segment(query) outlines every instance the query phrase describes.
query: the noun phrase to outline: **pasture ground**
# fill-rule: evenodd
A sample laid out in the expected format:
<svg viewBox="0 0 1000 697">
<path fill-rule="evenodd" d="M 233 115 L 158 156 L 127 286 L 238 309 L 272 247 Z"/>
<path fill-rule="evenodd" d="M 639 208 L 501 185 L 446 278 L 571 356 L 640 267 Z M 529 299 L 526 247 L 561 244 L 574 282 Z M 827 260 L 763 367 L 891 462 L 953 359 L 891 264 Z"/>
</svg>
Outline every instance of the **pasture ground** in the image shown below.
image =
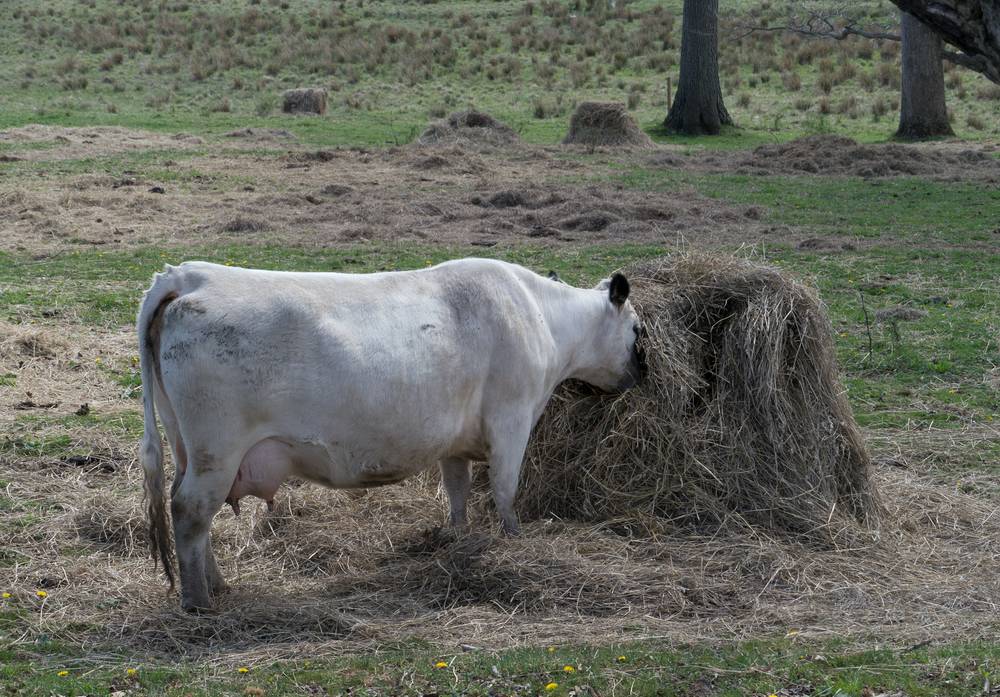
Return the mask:
<svg viewBox="0 0 1000 697">
<path fill-rule="evenodd" d="M 828 42 L 742 28 L 783 21 L 788 4 L 734 1 L 722 22 L 721 71 L 727 105 L 740 126 L 714 139 L 669 138 L 657 130 L 667 105 L 663 76 L 677 76 L 681 0 L 606 3 L 475 1 L 398 3 L 243 0 L 222 3 L 10 0 L 0 27 L 0 190 L 0 632 L 0 694 L 370 694 L 961 695 L 996 692 L 1000 540 L 1000 157 L 999 89 L 968 71 L 947 67 L 947 98 L 958 138 L 915 146 L 889 145 L 898 97 L 899 53 L 895 43 Z M 845 387 L 868 441 L 889 514 L 878 537 L 850 549 L 818 549 L 731 521 L 717 530 L 680 530 L 661 520 L 588 526 L 559 520 L 528 521 L 519 540 L 499 539 L 483 496 L 467 537 L 440 532 L 446 507 L 432 477 L 360 495 L 289 485 L 271 515 L 247 501 L 240 519 L 223 510 L 215 525 L 217 554 L 233 589 L 210 616 L 183 615 L 145 553 L 136 447 L 142 429 L 133 321 L 141 293 L 161 265 L 193 258 L 267 268 L 355 271 L 416 268 L 466 254 L 504 258 L 585 285 L 630 262 L 691 249 L 733 252 L 771 263 L 817 287 L 830 312 Z M 623 152 L 558 146 L 577 101 L 622 100 L 659 147 Z M 427 148 L 409 145 L 430 120 L 474 104 L 511 123 L 525 145 L 493 149 L 466 142 Z M 308 84 L 327 87 L 332 98 L 324 118 L 279 116 L 280 90 Z M 854 2 L 875 26 L 892 25 L 895 10 L 885 1 Z"/>
<path fill-rule="evenodd" d="M 991 142 L 919 145 L 905 160 L 920 176 L 795 173 L 769 151 L 720 152 L 687 145 L 637 153 L 523 145 L 498 151 L 469 144 L 438 147 L 321 149 L 287 140 L 165 136 L 126 129 L 29 127 L 5 133 L 19 159 L 5 163 L 0 196 L 5 225 L 0 302 L 0 528 L 4 681 L 24 693 L 166 692 L 265 693 L 539 693 L 552 681 L 557 694 L 876 694 L 964 694 L 982 688 L 995 664 L 1000 431 L 997 421 L 998 349 L 997 161 Z M 275 513 L 247 504 L 240 519 L 223 510 L 216 522 L 216 548 L 233 587 L 215 614 L 198 618 L 180 613 L 145 554 L 136 448 L 142 427 L 132 322 L 142 290 L 160 265 L 195 257 L 252 267 L 363 271 L 419 267 L 461 255 L 494 256 L 557 272 L 573 283 L 590 283 L 629 261 L 691 248 L 734 251 L 773 263 L 818 287 L 829 308 L 847 389 L 876 459 L 878 482 L 891 512 L 878 539 L 848 550 L 817 550 L 736 523 L 700 535 L 664 524 L 590 526 L 555 520 L 529 521 L 520 540 L 497 538 L 488 506 L 481 506 L 469 536 L 443 534 L 444 502 L 432 478 L 358 495 L 293 485 L 284 490 Z M 894 162 L 893 146 L 872 146 L 883 162 Z M 817 147 L 851 149 L 852 144 L 823 137 Z"/>
</svg>

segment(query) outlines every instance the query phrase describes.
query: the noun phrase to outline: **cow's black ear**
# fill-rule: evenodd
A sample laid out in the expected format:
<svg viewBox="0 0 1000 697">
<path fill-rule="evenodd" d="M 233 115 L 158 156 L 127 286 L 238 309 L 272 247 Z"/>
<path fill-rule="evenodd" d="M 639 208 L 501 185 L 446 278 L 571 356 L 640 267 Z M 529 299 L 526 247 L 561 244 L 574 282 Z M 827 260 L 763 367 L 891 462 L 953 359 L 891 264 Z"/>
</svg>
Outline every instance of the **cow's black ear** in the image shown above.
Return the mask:
<svg viewBox="0 0 1000 697">
<path fill-rule="evenodd" d="M 550 270 L 547 275 L 548 279 L 558 282 L 562 282 L 562 280 L 554 270 Z"/>
<path fill-rule="evenodd" d="M 630 286 L 628 281 L 625 276 L 619 273 L 616 273 L 612 275 L 609 287 L 609 296 L 610 300 L 615 306 L 620 308 L 628 298 L 630 291 Z"/>
</svg>

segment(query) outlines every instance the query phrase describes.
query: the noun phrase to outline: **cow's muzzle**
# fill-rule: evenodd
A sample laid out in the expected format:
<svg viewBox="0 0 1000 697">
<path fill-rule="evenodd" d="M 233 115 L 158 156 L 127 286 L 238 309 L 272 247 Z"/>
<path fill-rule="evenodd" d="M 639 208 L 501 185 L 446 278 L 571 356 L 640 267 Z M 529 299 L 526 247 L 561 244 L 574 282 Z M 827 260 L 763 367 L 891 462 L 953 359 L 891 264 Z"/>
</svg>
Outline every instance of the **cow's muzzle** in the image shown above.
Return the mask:
<svg viewBox="0 0 1000 697">
<path fill-rule="evenodd" d="M 645 377 L 647 370 L 645 358 L 645 352 L 642 346 L 637 341 L 633 348 L 627 368 L 625 376 L 620 380 L 617 386 L 618 391 L 625 391 L 635 386 Z"/>
</svg>

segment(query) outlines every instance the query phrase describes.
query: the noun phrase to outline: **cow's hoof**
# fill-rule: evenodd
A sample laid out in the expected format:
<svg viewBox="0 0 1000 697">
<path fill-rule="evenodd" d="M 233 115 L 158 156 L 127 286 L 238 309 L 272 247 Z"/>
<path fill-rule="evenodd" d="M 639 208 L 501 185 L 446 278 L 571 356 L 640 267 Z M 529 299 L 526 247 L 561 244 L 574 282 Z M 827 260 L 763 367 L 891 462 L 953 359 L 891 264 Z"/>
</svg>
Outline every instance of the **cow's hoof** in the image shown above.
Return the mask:
<svg viewBox="0 0 1000 697">
<path fill-rule="evenodd" d="M 206 600 L 202 601 L 198 601 L 187 599 L 183 599 L 181 602 L 181 609 L 191 614 L 199 615 L 209 613 L 212 609 L 210 601 Z"/>
</svg>

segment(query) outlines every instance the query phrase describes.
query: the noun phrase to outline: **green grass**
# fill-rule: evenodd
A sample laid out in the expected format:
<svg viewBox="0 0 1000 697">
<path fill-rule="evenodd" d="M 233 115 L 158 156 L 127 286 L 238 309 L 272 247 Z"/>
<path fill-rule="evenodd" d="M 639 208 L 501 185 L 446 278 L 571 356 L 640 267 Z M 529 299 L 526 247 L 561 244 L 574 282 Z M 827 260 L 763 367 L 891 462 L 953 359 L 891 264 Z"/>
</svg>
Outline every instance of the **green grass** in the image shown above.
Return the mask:
<svg viewBox="0 0 1000 697">
<path fill-rule="evenodd" d="M 961 696 L 980 693 L 1000 662 L 1000 647 L 988 642 L 907 650 L 881 649 L 857 651 L 836 642 L 816 643 L 785 639 L 739 643 L 713 647 L 645 642 L 597 647 L 569 646 L 467 652 L 437 652 L 421 644 L 377 648 L 359 656 L 337 659 L 310 659 L 249 666 L 227 665 L 209 668 L 188 664 L 162 664 L 140 656 L 124 657 L 112 667 L 76 659 L 72 650 L 58 645 L 0 649 L 0 678 L 19 695 L 64 695 L 104 694 L 121 689 L 168 695 L 281 694 L 303 693 L 389 695 L 463 694 L 468 695 L 524 694 L 678 695 L 711 694 L 723 697 L 777 693 L 851 696 L 901 691 L 910 697 Z M 16 621 L 21 609 L 0 612 L 0 626 Z"/>
<path fill-rule="evenodd" d="M 269 245 L 253 246 L 234 245 L 194 248 L 142 248 L 126 252 L 98 252 L 83 250 L 57 254 L 37 260 L 0 252 L 0 273 L 10 281 L 11 289 L 0 297 L 0 312 L 14 319 L 24 312 L 37 315 L 46 312 L 60 316 L 77 316 L 89 324 L 122 325 L 133 322 L 142 290 L 149 285 L 152 275 L 167 263 L 176 264 L 186 259 L 198 259 L 251 267 L 291 270 L 359 272 L 413 269 L 461 256 L 499 257 L 540 270 L 555 270 L 568 281 L 576 283 L 595 282 L 628 261 L 662 253 L 661 247 L 628 245 L 611 247 L 598 246 L 556 251 L 542 247 L 529 246 L 501 249 L 398 244 L 318 249 Z"/>
<path fill-rule="evenodd" d="M 739 205 L 765 207 L 767 220 L 791 226 L 823 236 L 840 236 L 876 240 L 897 239 L 903 236 L 911 243 L 926 244 L 945 242 L 955 244 L 998 243 L 997 222 L 1000 218 L 1000 196 L 989 196 L 982 183 L 940 182 L 914 177 L 867 179 L 856 177 L 792 176 L 763 176 L 728 174 L 700 174 L 670 169 L 647 169 L 642 167 L 627 170 L 617 179 L 630 188 L 653 191 L 666 191 L 691 188 L 705 195 Z"/>
<path fill-rule="evenodd" d="M 666 78 L 677 81 L 680 38 L 680 3 L 622 2 L 610 13 L 604 3 L 452 0 L 432 3 L 331 3 L 314 0 L 277 2 L 175 3 L 53 0 L 42 5 L 26 0 L 10 0 L 4 5 L 8 21 L 0 25 L 0 79 L 10 87 L 0 108 L 0 128 L 31 123 L 86 126 L 103 124 L 214 135 L 249 125 L 291 129 L 302 141 L 322 145 L 393 145 L 411 141 L 435 114 L 476 105 L 506 120 L 530 142 L 553 143 L 561 139 L 574 104 L 585 99 L 626 101 L 633 96 L 635 115 L 654 134 L 667 109 Z M 860 81 L 885 63 L 898 72 L 898 56 L 862 52 L 862 41 L 819 41 L 816 55 L 803 53 L 803 45 L 769 33 L 738 38 L 740 22 L 782 24 L 787 3 L 773 3 L 762 13 L 761 4 L 742 0 L 729 6 L 722 25 L 720 66 L 729 110 L 742 130 L 722 138 L 661 140 L 714 147 L 730 147 L 832 130 L 871 140 L 889 139 L 895 127 L 895 107 L 876 121 L 871 113 L 872 104 L 898 102 L 898 87 L 879 83 L 867 88 Z M 995 136 L 1000 128 L 995 119 L 997 99 L 984 77 L 962 70 L 958 82 L 950 82 L 948 100 L 959 136 L 974 139 Z M 277 113 L 282 89 L 315 84 L 330 89 L 329 114 L 318 118 L 287 117 Z M 817 86 L 822 58 L 853 63 L 858 72 L 824 95 Z M 874 26 L 893 22 L 896 11 L 886 2 L 869 0 L 855 4 Z M 792 71 L 801 78 L 802 89 L 786 90 L 781 77 Z M 987 124 L 983 131 L 966 125 L 971 115 Z M 826 97 L 833 113 L 819 114 L 819 100 Z M 751 96 L 745 107 L 737 101 L 742 93 Z M 837 109 L 852 98 L 854 107 Z M 540 104 L 546 115 L 535 117 Z M 806 110 L 794 107 L 805 99 Z"/>
<path fill-rule="evenodd" d="M 996 411 L 995 389 L 985 377 L 1000 361 L 1000 352 L 995 338 L 1000 322 L 1000 294 L 995 283 L 1000 254 L 962 249 L 928 250 L 891 246 L 825 255 L 778 246 L 766 250 L 767 260 L 816 285 L 829 309 L 845 383 L 859 422 L 872 427 L 955 427 L 992 419 Z M 450 258 L 475 255 L 505 258 L 543 272 L 552 268 L 572 284 L 592 284 L 618 266 L 671 251 L 659 246 L 612 245 L 554 250 L 546 247 L 479 248 L 395 244 L 319 249 L 273 246 L 230 246 L 175 249 L 144 248 L 123 252 L 72 251 L 37 260 L 0 253 L 0 273 L 7 279 L 9 290 L 0 297 L 0 316 L 18 322 L 63 321 L 74 318 L 92 325 L 118 328 L 132 325 L 142 292 L 161 265 L 193 258 L 253 267 L 294 270 L 363 272 L 420 268 Z M 126 394 L 137 395 L 138 378 L 132 365 L 105 368 Z M 912 321 L 878 322 L 876 311 L 899 306 L 920 310 L 927 315 Z"/>
<path fill-rule="evenodd" d="M 142 414 L 136 411 L 99 412 L 92 410 L 86 415 L 50 413 L 26 411 L 19 415 L 12 424 L 6 425 L 4 434 L 0 441 L 0 454 L 8 454 L 15 457 L 34 458 L 60 458 L 81 454 L 81 450 L 90 450 L 93 436 L 98 433 L 121 442 L 133 443 L 138 441 L 143 431 Z M 83 442 L 65 432 L 74 429 L 85 429 L 86 438 Z M 130 388 L 129 394 L 139 395 L 138 389 Z"/>
<path fill-rule="evenodd" d="M 51 160 L 28 160 L 0 163 L 0 175 L 22 180 L 58 179 L 70 176 L 89 174 L 104 174 L 119 180 L 140 173 L 144 180 L 170 185 L 185 190 L 195 189 L 201 193 L 237 190 L 254 183 L 251 178 L 239 174 L 209 173 L 188 165 L 187 161 L 205 155 L 208 151 L 162 148 L 154 148 L 145 150 L 88 157 Z M 229 157 L 255 157 L 261 155 L 259 150 L 226 150 L 215 150 L 214 154 Z"/>
</svg>

